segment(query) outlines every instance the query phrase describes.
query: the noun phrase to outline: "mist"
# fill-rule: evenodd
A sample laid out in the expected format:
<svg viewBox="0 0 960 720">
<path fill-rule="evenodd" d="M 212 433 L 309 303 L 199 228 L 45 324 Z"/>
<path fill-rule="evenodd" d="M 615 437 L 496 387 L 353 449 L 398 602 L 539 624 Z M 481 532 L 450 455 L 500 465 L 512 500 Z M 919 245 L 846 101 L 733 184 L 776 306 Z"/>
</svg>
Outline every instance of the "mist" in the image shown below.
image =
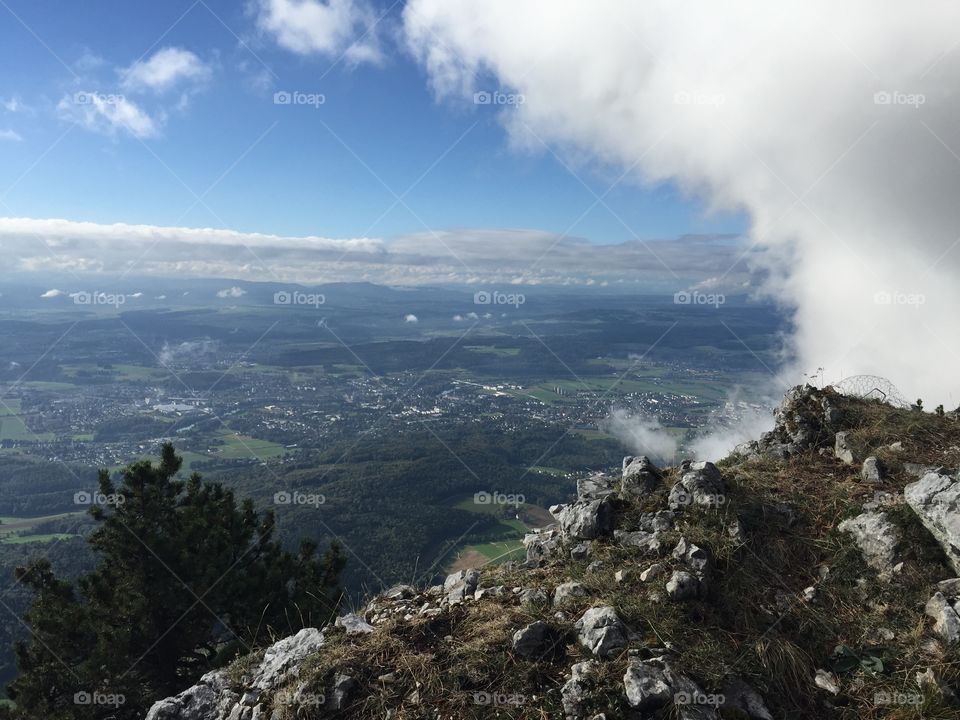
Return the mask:
<svg viewBox="0 0 960 720">
<path fill-rule="evenodd" d="M 614 408 L 602 424 L 602 429 L 622 442 L 634 455 L 645 455 L 658 464 L 670 464 L 675 460 L 678 449 L 678 440 L 662 427 L 657 417 L 640 414 L 633 414 L 622 408 Z"/>
</svg>

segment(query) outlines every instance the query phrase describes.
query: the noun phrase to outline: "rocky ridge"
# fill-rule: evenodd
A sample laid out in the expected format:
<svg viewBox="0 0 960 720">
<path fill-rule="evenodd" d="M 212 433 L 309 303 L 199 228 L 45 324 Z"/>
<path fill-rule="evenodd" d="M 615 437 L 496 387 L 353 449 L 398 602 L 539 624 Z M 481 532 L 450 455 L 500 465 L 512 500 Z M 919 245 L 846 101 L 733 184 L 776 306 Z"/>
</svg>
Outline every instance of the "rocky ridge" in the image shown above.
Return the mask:
<svg viewBox="0 0 960 720">
<path fill-rule="evenodd" d="M 457 572 L 433 587 L 396 586 L 323 630 L 306 629 L 224 669 L 206 674 L 194 687 L 154 704 L 146 720 L 276 720 L 335 717 L 367 718 L 560 717 L 572 720 L 661 717 L 701 720 L 716 718 L 871 717 L 957 717 L 960 673 L 960 481 L 948 467 L 960 466 L 960 430 L 953 416 L 937 417 L 841 396 L 829 388 L 792 388 L 775 414 L 775 428 L 718 464 L 692 460 L 664 469 L 642 456 L 625 458 L 619 472 L 581 478 L 573 501 L 549 508 L 555 523 L 525 536 L 526 561 Z"/>
</svg>

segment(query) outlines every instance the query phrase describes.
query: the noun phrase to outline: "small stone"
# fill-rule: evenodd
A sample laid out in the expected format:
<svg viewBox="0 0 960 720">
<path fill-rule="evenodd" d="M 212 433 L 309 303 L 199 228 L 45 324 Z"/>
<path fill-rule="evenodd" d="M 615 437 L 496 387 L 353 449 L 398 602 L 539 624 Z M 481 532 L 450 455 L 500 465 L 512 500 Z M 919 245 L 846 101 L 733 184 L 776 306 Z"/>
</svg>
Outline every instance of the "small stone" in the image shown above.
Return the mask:
<svg viewBox="0 0 960 720">
<path fill-rule="evenodd" d="M 861 471 L 861 478 L 864 482 L 873 483 L 879 483 L 883 480 L 884 474 L 884 468 L 881 462 L 874 456 L 870 456 L 863 463 Z"/>
<path fill-rule="evenodd" d="M 694 576 L 688 572 L 684 571 L 674 571 L 670 579 L 666 585 L 667 592 L 671 600 L 678 602 L 695 598 L 700 594 L 700 581 Z"/>
<path fill-rule="evenodd" d="M 837 432 L 835 439 L 834 456 L 846 464 L 854 464 L 855 460 L 854 454 L 849 445 L 848 435 L 848 431 Z"/>
<path fill-rule="evenodd" d="M 662 565 L 658 563 L 654 563 L 648 568 L 640 573 L 640 580 L 643 582 L 650 582 L 663 574 L 666 568 Z"/>
<path fill-rule="evenodd" d="M 571 548 L 570 554 L 572 561 L 580 562 L 588 560 L 591 554 L 591 544 L 588 542 L 582 542 L 575 545 Z"/>
<path fill-rule="evenodd" d="M 840 687 L 836 677 L 834 674 L 822 669 L 818 669 L 813 680 L 816 686 L 834 695 L 840 694 Z"/>
<path fill-rule="evenodd" d="M 555 590 L 553 598 L 553 606 L 559 606 L 571 600 L 586 597 L 588 593 L 584 585 L 575 581 L 571 581 L 560 584 Z"/>
</svg>

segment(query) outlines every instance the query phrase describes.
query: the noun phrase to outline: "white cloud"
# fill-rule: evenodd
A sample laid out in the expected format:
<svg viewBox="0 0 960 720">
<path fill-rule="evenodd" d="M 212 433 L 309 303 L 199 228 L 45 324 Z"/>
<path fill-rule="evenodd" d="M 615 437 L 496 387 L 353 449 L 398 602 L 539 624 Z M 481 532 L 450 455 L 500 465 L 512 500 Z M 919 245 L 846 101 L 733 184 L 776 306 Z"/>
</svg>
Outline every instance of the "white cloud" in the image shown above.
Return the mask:
<svg viewBox="0 0 960 720">
<path fill-rule="evenodd" d="M 122 131 L 141 139 L 157 136 L 159 129 L 158 123 L 135 103 L 118 94 L 107 94 L 94 91 L 79 91 L 64 96 L 57 105 L 58 112 L 63 119 L 77 123 L 88 130 L 114 136 L 117 131 Z"/>
<path fill-rule="evenodd" d="M 23 139 L 21 135 L 15 131 L 11 129 L 0 129 L 0 141 L 4 141 L 21 142 Z"/>
<path fill-rule="evenodd" d="M 417 316 L 413 314 L 407 314 L 404 318 L 404 322 L 409 323 L 416 323 L 419 321 Z"/>
<path fill-rule="evenodd" d="M 364 0 L 259 0 L 258 26 L 263 31 L 273 36 L 278 44 L 288 50 L 301 55 L 321 55 L 335 58 L 342 55 L 353 63 L 378 63 L 382 61 L 377 30 L 377 17 L 372 7 Z"/>
<path fill-rule="evenodd" d="M 66 293 L 58 289 L 51 289 L 44 292 L 40 297 L 43 299 L 49 299 L 59 297 L 65 295 Z"/>
<path fill-rule="evenodd" d="M 643 244 L 633 240 L 619 244 L 593 245 L 584 239 L 531 230 L 479 230 L 439 231 L 390 239 L 368 238 L 336 239 L 317 237 L 293 237 L 212 229 L 119 224 L 108 225 L 52 219 L 0 218 L 0 262 L 24 271 L 133 272 L 144 275 L 208 277 L 314 283 L 344 280 L 374 282 L 386 285 L 463 284 L 504 289 L 520 276 L 523 285 L 587 286 L 589 280 L 612 280 L 622 290 L 625 284 L 648 293 L 661 292 L 672 300 L 674 292 L 735 267 L 726 279 L 742 291 L 742 284 L 749 279 L 738 248 L 728 238 L 703 236 Z M 663 265 L 684 270 L 675 279 Z"/>
<path fill-rule="evenodd" d="M 6 111 L 12 113 L 23 112 L 28 109 L 16 95 L 11 97 L 7 98 L 0 97 L 0 104 L 4 109 Z"/>
<path fill-rule="evenodd" d="M 246 291 L 236 286 L 235 286 L 218 291 L 216 296 L 219 298 L 239 298 L 246 294 Z"/>
<path fill-rule="evenodd" d="M 673 463 L 678 450 L 678 440 L 664 428 L 656 417 L 639 414 L 633 414 L 623 409 L 614 409 L 611 413 L 601 424 L 603 430 L 617 438 L 635 454 L 648 456 L 657 463 Z"/>
<path fill-rule="evenodd" d="M 514 147 L 543 151 L 543 142 L 575 163 L 632 171 L 637 180 L 652 183 L 667 181 L 704 198 L 712 208 L 747 211 L 752 221 L 750 242 L 760 249 L 753 259 L 768 273 L 767 291 L 794 311 L 794 333 L 786 350 L 800 361 L 786 379 L 797 382 L 801 371 L 826 366 L 829 380 L 852 374 L 886 375 L 908 395 L 958 405 L 960 336 L 955 330 L 960 297 L 960 253 L 955 246 L 960 219 L 960 168 L 954 153 L 960 152 L 960 54 L 955 49 L 960 4 L 936 2 L 888 4 L 880 14 L 871 1 L 785 0 L 775 3 L 600 0 L 590 3 L 558 3 L 553 0 L 487 0 L 481 13 L 471 0 L 410 0 L 403 11 L 407 44 L 427 70 L 437 95 L 473 104 L 473 92 L 495 88 L 524 95 L 524 102 L 499 111 Z"/>
<path fill-rule="evenodd" d="M 212 73 L 210 67 L 191 51 L 175 47 L 166 47 L 159 50 L 146 60 L 141 60 L 120 71 L 123 88 L 129 91 L 139 91 L 148 90 L 160 93 L 170 90 L 183 82 L 199 83 L 208 80 Z"/>
</svg>

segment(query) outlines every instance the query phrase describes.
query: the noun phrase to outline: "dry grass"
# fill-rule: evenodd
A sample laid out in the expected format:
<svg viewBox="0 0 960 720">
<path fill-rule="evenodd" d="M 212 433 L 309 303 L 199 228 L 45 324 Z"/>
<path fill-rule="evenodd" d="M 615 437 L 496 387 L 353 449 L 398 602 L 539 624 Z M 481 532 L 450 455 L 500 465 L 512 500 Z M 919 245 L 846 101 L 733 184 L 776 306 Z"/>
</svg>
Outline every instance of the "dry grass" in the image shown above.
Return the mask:
<svg viewBox="0 0 960 720">
<path fill-rule="evenodd" d="M 533 571 L 511 565 L 484 570 L 482 584 L 544 588 L 549 593 L 560 583 L 573 578 L 586 584 L 591 596 L 564 607 L 562 620 L 555 618 L 556 608 L 523 605 L 510 593 L 457 607 L 434 619 L 388 622 L 368 636 L 353 639 L 331 631 L 329 644 L 304 668 L 301 680 L 321 693 L 335 671 L 351 674 L 362 688 L 343 717 L 380 720 L 392 708 L 396 718 L 562 718 L 559 689 L 569 676 L 569 665 L 585 658 L 569 630 L 586 607 L 611 604 L 635 635 L 630 647 L 642 653 L 670 644 L 674 667 L 696 679 L 707 692 L 718 692 L 732 674 L 743 678 L 762 694 L 777 718 L 958 718 L 958 709 L 931 690 L 920 696 L 915 675 L 929 668 L 947 682 L 960 683 L 960 659 L 934 644 L 922 608 L 935 581 L 951 576 L 940 550 L 906 506 L 895 504 L 884 508 L 904 536 L 905 572 L 891 583 L 880 580 L 836 526 L 879 491 L 896 497 L 910 479 L 903 462 L 956 465 L 960 460 L 960 424 L 953 417 L 894 410 L 875 402 L 841 400 L 853 447 L 860 455 L 877 454 L 887 465 L 891 475 L 880 486 L 865 486 L 856 469 L 814 452 L 785 461 L 728 459 L 721 464 L 728 487 L 727 503 L 710 511 L 687 509 L 665 539 L 661 558 L 595 541 L 593 559 L 604 562 L 600 572 L 586 573 L 586 563 L 563 558 Z M 715 566 L 707 597 L 680 605 L 666 600 L 662 580 L 643 585 L 636 575 L 655 561 L 672 569 L 680 566 L 668 553 L 681 536 L 709 550 Z M 874 675 L 860 670 L 840 674 L 842 693 L 835 699 L 812 685 L 815 669 L 831 667 L 831 656 L 837 644 L 885 655 L 884 672 Z M 515 656 L 509 648 L 513 631 L 540 618 L 566 632 L 557 658 L 534 662 Z M 626 656 L 599 664 L 595 712 L 606 711 L 611 718 L 628 714 L 621 688 Z M 662 489 L 641 501 L 620 502 L 616 511 L 618 528 L 634 529 L 641 513 L 661 509 L 677 473 L 669 470 Z M 521 704 L 493 708 L 473 703 L 478 691 L 523 698 Z M 879 694 L 920 699 L 921 704 L 885 704 Z M 734 539 L 727 529 L 739 519 L 746 532 L 743 540 Z M 300 708 L 298 719 L 321 718 L 320 709 Z M 634 569 L 626 582 L 617 585 L 613 573 L 619 569 Z M 388 671 L 397 674 L 396 682 L 386 684 L 376 678 Z M 815 602 L 804 601 L 803 590 L 815 585 Z M 897 440 L 905 444 L 901 453 L 886 448 Z"/>
</svg>

